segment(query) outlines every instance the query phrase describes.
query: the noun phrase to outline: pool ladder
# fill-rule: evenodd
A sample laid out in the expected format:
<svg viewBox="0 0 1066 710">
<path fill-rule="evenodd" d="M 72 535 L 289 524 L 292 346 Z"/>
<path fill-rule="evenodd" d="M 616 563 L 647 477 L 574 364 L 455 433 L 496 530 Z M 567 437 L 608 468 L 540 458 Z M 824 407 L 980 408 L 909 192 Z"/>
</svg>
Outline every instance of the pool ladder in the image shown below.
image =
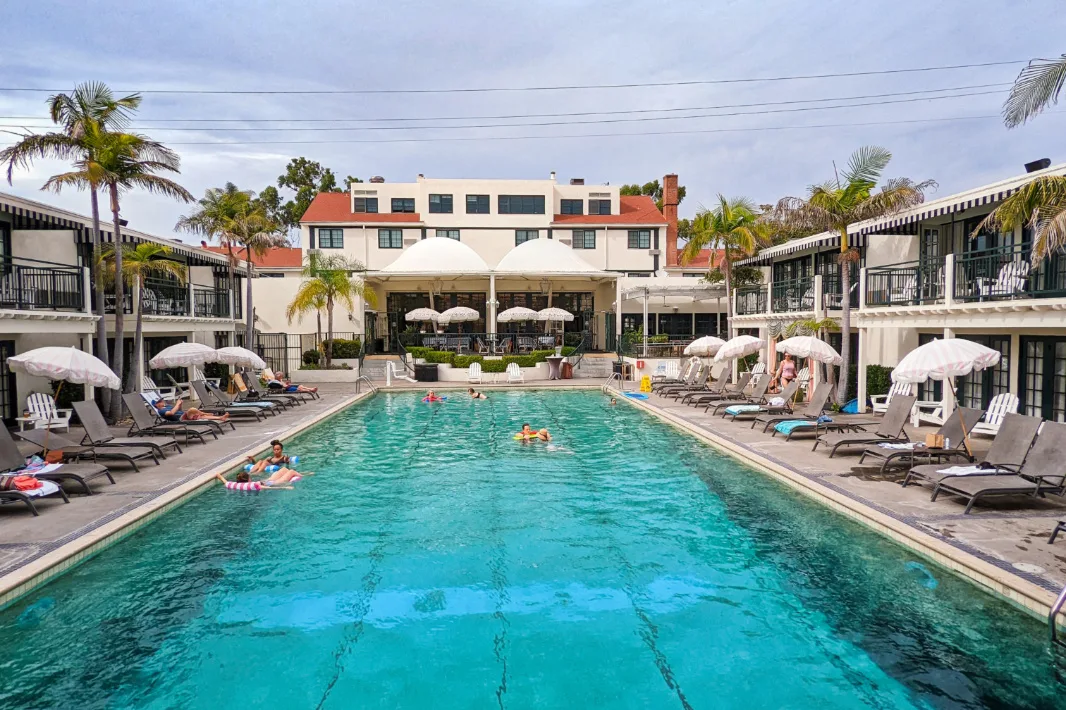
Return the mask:
<svg viewBox="0 0 1066 710">
<path fill-rule="evenodd" d="M 1058 637 L 1058 632 L 1056 620 L 1059 613 L 1066 604 L 1066 587 L 1064 587 L 1058 596 L 1048 616 L 1048 622 L 1051 640 L 1055 644 L 1066 649 L 1066 643 Z"/>
<path fill-rule="evenodd" d="M 360 393 L 361 387 L 364 382 L 372 392 L 376 392 L 378 389 L 370 379 L 366 375 L 361 375 L 356 381 L 356 394 Z"/>
<path fill-rule="evenodd" d="M 606 394 L 609 390 L 611 385 L 616 381 L 621 381 L 621 376 L 618 372 L 613 372 L 610 376 L 603 384 L 601 387 L 601 391 Z"/>
</svg>

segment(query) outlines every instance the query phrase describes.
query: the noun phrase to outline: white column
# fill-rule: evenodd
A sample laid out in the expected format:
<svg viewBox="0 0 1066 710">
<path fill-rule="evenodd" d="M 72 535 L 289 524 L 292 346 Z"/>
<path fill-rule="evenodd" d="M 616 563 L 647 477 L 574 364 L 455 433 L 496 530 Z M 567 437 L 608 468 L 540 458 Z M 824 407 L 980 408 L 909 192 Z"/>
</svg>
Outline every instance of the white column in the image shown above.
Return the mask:
<svg viewBox="0 0 1066 710">
<path fill-rule="evenodd" d="M 867 292 L 866 283 L 867 285 L 868 269 L 869 268 L 865 267 L 859 271 L 859 311 L 864 310 L 866 306 Z"/>
<path fill-rule="evenodd" d="M 92 306 L 93 288 L 91 280 L 90 269 L 87 267 L 82 267 L 82 277 L 83 303 L 83 312 L 88 315 L 92 314 Z"/>
<path fill-rule="evenodd" d="M 497 312 L 495 278 L 494 274 L 490 274 L 489 293 L 488 315 L 487 325 L 486 323 L 488 335 L 494 335 L 497 330 Z"/>
<path fill-rule="evenodd" d="M 82 350 L 92 355 L 92 343 L 94 336 L 93 334 L 88 334 L 83 338 L 81 338 Z M 94 386 L 88 384 L 84 384 L 84 401 L 92 401 L 94 398 Z"/>
<path fill-rule="evenodd" d="M 643 298 L 643 343 L 642 356 L 646 357 L 647 353 L 648 333 L 648 300 L 649 296 L 647 287 L 645 288 Z"/>
<path fill-rule="evenodd" d="M 188 284 L 188 292 L 189 314 L 190 317 L 195 317 L 196 313 L 195 301 L 194 294 L 194 288 L 191 279 Z"/>
<path fill-rule="evenodd" d="M 864 414 L 866 410 L 867 394 L 867 367 L 869 358 L 867 352 L 868 342 L 867 344 L 868 337 L 867 328 L 858 328 L 858 361 L 857 384 L 858 412 Z M 860 282 L 864 281 L 864 274 L 860 274 Z M 860 293 L 864 293 L 864 289 L 860 289 Z"/>
<path fill-rule="evenodd" d="M 953 413 L 956 405 L 956 401 L 953 394 L 954 378 L 951 382 L 945 381 L 942 388 L 942 401 L 943 415 L 945 419 Z M 945 340 L 955 338 L 954 330 L 950 328 L 945 328 L 943 336 Z"/>
<path fill-rule="evenodd" d="M 228 291 L 229 318 L 232 320 L 236 320 L 236 300 L 234 292 L 236 285 L 237 279 L 235 278 Z M 235 339 L 230 345 L 236 345 Z"/>
<path fill-rule="evenodd" d="M 767 284 L 766 288 L 767 294 L 766 313 L 771 314 L 773 313 L 772 292 L 772 285 L 773 287 L 772 276 Z"/>
<path fill-rule="evenodd" d="M 823 290 L 823 279 L 822 275 L 815 275 L 813 288 L 814 300 L 813 307 L 816 319 L 820 320 L 825 317 L 824 304 L 825 302 Z"/>
<path fill-rule="evenodd" d="M 145 373 L 144 366 L 144 353 L 143 332 L 140 343 L 135 342 L 134 347 L 134 354 L 139 350 L 142 355 L 132 365 L 134 371 L 137 390 L 140 391 Z M 143 308 L 141 289 L 139 280 L 134 280 L 132 287 L 131 302 L 135 311 L 139 309 Z"/>
<path fill-rule="evenodd" d="M 944 265 L 944 292 L 943 296 L 945 305 L 949 306 L 953 305 L 954 298 L 955 272 L 955 253 L 950 253 L 946 255 Z"/>
<path fill-rule="evenodd" d="M 616 318 L 615 323 L 616 350 L 621 347 L 621 341 L 623 330 L 622 305 L 623 303 L 622 291 L 620 278 L 616 278 L 616 288 L 615 311 Z"/>
</svg>

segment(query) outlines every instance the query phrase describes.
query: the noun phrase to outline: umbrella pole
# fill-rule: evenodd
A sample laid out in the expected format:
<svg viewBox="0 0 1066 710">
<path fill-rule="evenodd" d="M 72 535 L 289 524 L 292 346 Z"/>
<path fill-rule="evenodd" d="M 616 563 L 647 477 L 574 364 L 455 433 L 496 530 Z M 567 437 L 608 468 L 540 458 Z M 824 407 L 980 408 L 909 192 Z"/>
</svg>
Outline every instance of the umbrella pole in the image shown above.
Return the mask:
<svg viewBox="0 0 1066 710">
<path fill-rule="evenodd" d="M 42 458 L 46 458 L 48 454 L 47 444 L 50 431 L 50 423 L 46 422 L 46 426 L 42 448 L 43 448 L 43 454 Z M 61 380 L 56 390 L 56 391 L 54 400 L 58 411 L 58 401 L 64 381 Z"/>
<path fill-rule="evenodd" d="M 968 456 L 973 459 L 972 451 L 970 446 L 967 428 L 966 429 L 965 421 L 961 413 L 961 407 L 959 406 L 956 391 L 954 385 L 953 378 L 946 378 L 951 389 L 956 410 L 963 433 L 964 445 Z"/>
</svg>

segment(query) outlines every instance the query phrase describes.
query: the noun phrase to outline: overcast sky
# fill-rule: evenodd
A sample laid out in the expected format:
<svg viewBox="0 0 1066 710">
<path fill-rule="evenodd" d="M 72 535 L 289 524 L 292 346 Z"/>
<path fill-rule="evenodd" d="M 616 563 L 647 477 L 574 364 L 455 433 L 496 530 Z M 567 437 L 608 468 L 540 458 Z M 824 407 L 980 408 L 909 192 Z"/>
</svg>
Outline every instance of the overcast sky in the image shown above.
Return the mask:
<svg viewBox="0 0 1066 710">
<path fill-rule="evenodd" d="M 430 89 L 638 83 L 789 76 L 1011 61 L 1066 53 L 1066 19 L 1061 0 L 998 2 L 963 0 L 871 2 L 701 1 L 660 3 L 558 2 L 215 3 L 65 2 L 7 0 L 0 58 L 0 115 L 0 125 L 44 125 L 46 93 L 13 92 L 13 88 L 70 89 L 78 82 L 101 79 L 117 90 L 184 89 L 224 91 L 261 90 Z M 182 157 L 181 183 L 196 195 L 229 181 L 257 191 L 274 182 L 290 157 L 303 156 L 323 162 L 339 174 L 412 182 L 416 176 L 502 178 L 584 177 L 588 183 L 644 182 L 675 171 L 689 191 L 681 213 L 687 216 L 720 192 L 770 202 L 832 176 L 834 158 L 841 165 L 860 144 L 881 144 L 895 154 L 887 175 L 938 180 L 940 196 L 1020 173 L 1024 162 L 1044 157 L 1063 163 L 1065 106 L 1010 132 L 996 119 L 1007 87 L 1019 64 L 932 72 L 771 82 L 584 90 L 426 94 L 270 95 L 145 93 L 138 130 L 177 149 Z M 220 131 L 160 119 L 355 119 L 469 117 L 683 108 L 865 96 L 957 87 L 964 96 L 840 109 L 678 119 L 691 114 L 810 107 L 809 103 L 734 109 L 543 118 L 442 120 L 380 123 L 213 123 L 230 128 L 338 128 L 387 126 L 401 130 Z M 187 206 L 136 192 L 124 199 L 123 214 L 135 228 L 168 236 Z M 0 189 L 88 213 L 86 194 L 41 194 L 42 181 L 65 166 L 43 162 Z M 599 124 L 446 129 L 441 125 L 592 121 L 675 117 Z M 566 137 L 587 134 L 660 132 L 660 136 Z M 837 102 L 901 101 L 915 95 Z M 364 141 L 282 145 L 272 141 Z"/>
</svg>

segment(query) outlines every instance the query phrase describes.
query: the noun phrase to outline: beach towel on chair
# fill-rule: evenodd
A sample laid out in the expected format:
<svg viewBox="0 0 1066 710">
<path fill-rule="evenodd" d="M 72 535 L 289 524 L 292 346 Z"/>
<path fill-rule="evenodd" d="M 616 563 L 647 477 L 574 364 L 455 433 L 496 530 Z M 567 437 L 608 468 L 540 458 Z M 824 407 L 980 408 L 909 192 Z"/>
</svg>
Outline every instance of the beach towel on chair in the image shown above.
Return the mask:
<svg viewBox="0 0 1066 710">
<path fill-rule="evenodd" d="M 775 425 L 775 430 L 776 432 L 788 435 L 799 429 L 816 427 L 816 422 L 808 420 L 789 420 L 780 422 Z"/>
<path fill-rule="evenodd" d="M 757 412 L 761 410 L 761 405 L 733 405 L 726 408 L 725 412 L 730 415 L 735 415 L 752 412 Z"/>
</svg>

